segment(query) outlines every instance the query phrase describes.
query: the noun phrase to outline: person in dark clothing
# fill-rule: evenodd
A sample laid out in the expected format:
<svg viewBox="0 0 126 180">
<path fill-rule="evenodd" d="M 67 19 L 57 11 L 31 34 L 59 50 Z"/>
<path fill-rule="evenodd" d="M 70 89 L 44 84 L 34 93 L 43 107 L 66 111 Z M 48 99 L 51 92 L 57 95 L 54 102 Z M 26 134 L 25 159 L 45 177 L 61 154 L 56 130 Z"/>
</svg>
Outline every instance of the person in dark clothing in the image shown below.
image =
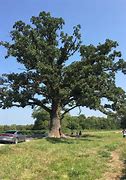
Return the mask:
<svg viewBox="0 0 126 180">
<path fill-rule="evenodd" d="M 126 130 L 124 129 L 122 130 L 123 136 L 124 137 L 126 137 Z"/>
<path fill-rule="evenodd" d="M 79 136 L 83 135 L 82 134 L 81 130 L 80 132 L 79 130 Z"/>
</svg>

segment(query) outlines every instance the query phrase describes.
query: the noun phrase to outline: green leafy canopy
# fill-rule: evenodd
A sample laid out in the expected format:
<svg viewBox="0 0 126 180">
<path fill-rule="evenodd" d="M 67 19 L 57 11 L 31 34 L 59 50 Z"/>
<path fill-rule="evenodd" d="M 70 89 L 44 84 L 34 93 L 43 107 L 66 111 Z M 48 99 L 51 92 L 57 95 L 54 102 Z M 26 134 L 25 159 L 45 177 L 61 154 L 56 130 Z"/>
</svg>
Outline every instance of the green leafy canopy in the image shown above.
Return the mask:
<svg viewBox="0 0 126 180">
<path fill-rule="evenodd" d="M 58 104 L 63 115 L 75 107 L 85 106 L 93 109 L 97 109 L 103 112 L 110 109 L 116 110 L 117 104 L 119 105 L 125 98 L 125 93 L 123 89 L 119 87 L 116 87 L 115 80 L 115 74 L 119 71 L 125 73 L 126 63 L 121 57 L 121 53 L 115 50 L 118 45 L 117 42 L 108 39 L 102 44 L 98 44 L 97 46 L 91 45 L 86 46 L 82 44 L 80 29 L 80 25 L 74 26 L 72 35 L 69 35 L 62 30 L 65 23 L 63 19 L 52 17 L 50 13 L 41 12 L 37 18 L 33 16 L 30 20 L 30 24 L 27 24 L 21 21 L 15 23 L 11 32 L 11 42 L 5 42 L 1 41 L 0 44 L 7 49 L 6 59 L 10 56 L 15 57 L 18 62 L 24 65 L 24 70 L 18 73 L 4 74 L 1 79 L 1 84 L 0 99 L 2 108 L 8 108 L 13 106 L 22 107 L 29 105 L 33 107 L 37 105 L 50 113 L 53 104 Z M 80 60 L 67 63 L 72 55 L 73 56 L 76 52 L 80 52 Z M 102 98 L 106 98 L 110 103 L 107 105 L 102 105 Z"/>
</svg>

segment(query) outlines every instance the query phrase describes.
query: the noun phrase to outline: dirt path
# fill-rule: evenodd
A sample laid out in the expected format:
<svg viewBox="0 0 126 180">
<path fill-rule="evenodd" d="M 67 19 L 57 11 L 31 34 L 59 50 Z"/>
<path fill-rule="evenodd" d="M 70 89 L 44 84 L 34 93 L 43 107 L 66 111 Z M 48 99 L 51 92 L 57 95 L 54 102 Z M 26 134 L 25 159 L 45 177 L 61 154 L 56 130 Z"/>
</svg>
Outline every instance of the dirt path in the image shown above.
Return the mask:
<svg viewBox="0 0 126 180">
<path fill-rule="evenodd" d="M 115 151 L 113 153 L 112 151 L 111 158 L 111 159 L 108 164 L 109 167 L 108 172 L 106 172 L 100 180 L 120 180 L 123 175 L 122 172 L 123 168 L 124 170 L 124 165 L 123 161 L 120 160 L 119 156 L 119 152 Z"/>
</svg>

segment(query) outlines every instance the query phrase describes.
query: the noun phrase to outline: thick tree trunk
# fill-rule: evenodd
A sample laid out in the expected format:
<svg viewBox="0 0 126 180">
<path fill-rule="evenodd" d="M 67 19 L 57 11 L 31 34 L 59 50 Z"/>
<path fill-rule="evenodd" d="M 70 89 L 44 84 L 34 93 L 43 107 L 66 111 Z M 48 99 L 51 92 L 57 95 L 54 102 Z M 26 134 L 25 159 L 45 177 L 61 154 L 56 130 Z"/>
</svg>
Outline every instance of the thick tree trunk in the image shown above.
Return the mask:
<svg viewBox="0 0 126 180">
<path fill-rule="evenodd" d="M 59 103 L 53 103 L 52 106 L 51 118 L 50 116 L 51 120 L 50 121 L 50 128 L 49 137 L 53 137 L 60 138 L 61 136 L 61 129 L 60 114 L 60 108 L 58 104 Z"/>
</svg>

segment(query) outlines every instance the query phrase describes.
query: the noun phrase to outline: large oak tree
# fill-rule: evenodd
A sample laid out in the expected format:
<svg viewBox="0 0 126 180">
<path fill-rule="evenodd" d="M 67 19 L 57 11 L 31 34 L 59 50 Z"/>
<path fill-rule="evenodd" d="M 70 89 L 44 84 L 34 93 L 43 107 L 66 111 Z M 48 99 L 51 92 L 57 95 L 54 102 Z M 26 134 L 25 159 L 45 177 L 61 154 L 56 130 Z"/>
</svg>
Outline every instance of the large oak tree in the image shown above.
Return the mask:
<svg viewBox="0 0 126 180">
<path fill-rule="evenodd" d="M 11 42 L 5 42 L 1 41 L 1 45 L 7 49 L 6 59 L 10 56 L 15 57 L 17 62 L 23 64 L 24 68 L 23 72 L 16 73 L 4 74 L 1 79 L 1 84 L 0 99 L 2 108 L 9 108 L 13 106 L 21 107 L 30 106 L 39 106 L 45 110 L 50 114 L 50 130 L 49 137 L 60 137 L 61 133 L 61 122 L 64 115 L 72 109 L 85 106 L 91 109 L 99 110 L 105 113 L 111 109 L 115 111 L 117 107 L 125 97 L 125 92 L 120 87 L 116 87 L 115 78 L 116 73 L 120 70 L 125 73 L 125 61 L 121 57 L 121 53 L 115 50 L 118 44 L 114 41 L 108 39 L 102 44 L 98 44 L 97 46 L 91 45 L 86 46 L 82 44 L 80 30 L 80 25 L 73 27 L 73 33 L 69 35 L 63 31 L 64 20 L 60 18 L 51 17 L 50 13 L 41 12 L 37 18 L 33 16 L 30 20 L 31 24 L 27 24 L 21 21 L 15 23 L 11 32 Z M 74 55 L 76 52 L 80 52 L 80 59 L 71 62 L 70 57 Z M 107 99 L 108 104 L 103 105 L 102 100 L 103 98 Z"/>
</svg>

